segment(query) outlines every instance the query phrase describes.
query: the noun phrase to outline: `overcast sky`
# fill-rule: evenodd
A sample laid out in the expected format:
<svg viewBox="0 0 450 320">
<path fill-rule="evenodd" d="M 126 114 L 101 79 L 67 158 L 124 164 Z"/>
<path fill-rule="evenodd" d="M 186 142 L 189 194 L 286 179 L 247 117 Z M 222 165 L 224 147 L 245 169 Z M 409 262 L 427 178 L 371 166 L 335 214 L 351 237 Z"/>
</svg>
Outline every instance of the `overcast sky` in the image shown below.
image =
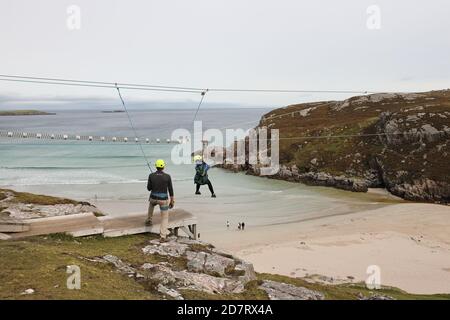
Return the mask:
<svg viewBox="0 0 450 320">
<path fill-rule="evenodd" d="M 176 0 L 145 1 L 131 0 L 0 0 L 0 74 L 8 74 L 183 86 L 331 90 L 419 91 L 450 88 L 450 2 L 446 0 L 314 0 Z M 9 107 L 23 103 L 30 99 L 43 100 L 81 100 L 118 99 L 113 89 L 76 88 L 0 82 L 0 107 Z M 297 102 L 347 98 L 347 95 L 226 93 L 211 93 L 206 97 L 209 102 L 275 107 Z M 124 95 L 127 100 L 183 101 L 195 108 L 198 95 L 125 91 Z M 81 10 L 81 29 L 71 31 L 67 25 L 69 5 L 77 5 Z M 370 5 L 378 5 L 380 12 L 380 29 L 369 29 L 366 22 L 374 15 L 366 13 Z"/>
</svg>

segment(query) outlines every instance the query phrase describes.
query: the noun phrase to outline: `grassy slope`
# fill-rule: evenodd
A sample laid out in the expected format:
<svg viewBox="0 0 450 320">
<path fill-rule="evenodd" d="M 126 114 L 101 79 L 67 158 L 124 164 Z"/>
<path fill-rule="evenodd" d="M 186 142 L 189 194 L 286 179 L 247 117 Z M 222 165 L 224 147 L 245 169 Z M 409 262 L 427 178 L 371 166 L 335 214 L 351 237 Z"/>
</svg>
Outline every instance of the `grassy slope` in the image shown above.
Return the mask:
<svg viewBox="0 0 450 320">
<path fill-rule="evenodd" d="M 40 205 L 46 205 L 67 204 L 73 204 L 75 205 L 80 203 L 70 199 L 41 195 L 23 192 L 19 192 L 7 189 L 0 189 L 0 200 L 6 199 L 6 192 L 11 193 L 15 196 L 12 202 L 16 203 L 20 203 Z"/>
<path fill-rule="evenodd" d="M 92 262 L 85 259 L 110 254 L 115 255 L 136 267 L 146 262 L 155 263 L 162 261 L 167 261 L 180 270 L 185 268 L 185 260 L 162 257 L 155 255 L 144 255 L 141 250 L 142 246 L 154 236 L 146 235 L 139 235 L 114 238 L 92 237 L 74 239 L 64 235 L 55 235 L 46 237 L 35 237 L 17 241 L 0 241 L 0 299 L 159 299 L 163 298 L 149 283 L 140 282 L 116 272 L 112 266 L 100 263 Z M 301 279 L 295 279 L 279 275 L 259 274 L 259 280 L 270 279 L 302 286 L 324 292 L 328 299 L 355 299 L 357 294 L 361 292 L 366 295 L 370 295 L 368 290 L 362 285 L 342 285 L 330 286 L 319 284 L 311 284 Z M 253 281 L 247 285 L 247 291 L 242 294 L 214 295 L 183 289 L 182 294 L 189 299 L 267 299 L 267 295 L 261 290 L 257 288 L 258 281 Z M 66 266 L 74 264 L 81 268 L 81 290 L 67 290 L 66 285 Z M 376 292 L 390 295 L 400 299 L 450 299 L 450 295 L 436 295 L 432 296 L 410 295 L 396 289 L 386 289 Z M 29 288 L 35 289 L 35 293 L 31 295 L 20 295 L 20 293 Z"/>
<path fill-rule="evenodd" d="M 436 115 L 450 111 L 450 91 L 433 91 L 425 93 L 413 100 L 408 100 L 398 97 L 391 99 L 386 99 L 379 102 L 369 101 L 358 103 L 359 96 L 349 99 L 349 106 L 338 110 L 333 109 L 341 102 L 333 101 L 293 105 L 271 111 L 261 121 L 259 126 L 269 126 L 280 130 L 280 138 L 326 135 L 341 135 L 376 133 L 375 126 L 382 112 L 388 112 L 403 120 L 407 117 L 421 113 L 425 114 L 418 122 L 402 122 L 405 127 L 400 128 L 406 130 L 426 124 L 431 124 L 439 130 L 450 123 L 449 118 L 442 118 Z M 385 147 L 378 137 L 340 137 L 328 139 L 301 138 L 280 140 L 280 163 L 288 165 L 297 165 L 300 172 L 313 171 L 322 171 L 337 175 L 342 174 L 353 176 L 358 176 L 370 168 L 369 161 L 376 155 L 380 155 Z M 403 170 L 436 180 L 445 181 L 450 179 L 450 172 L 444 169 L 448 160 L 444 153 L 450 146 L 444 145 L 444 150 L 436 151 L 436 143 L 428 143 L 425 150 L 417 152 L 418 146 L 413 144 L 409 145 L 405 143 L 404 147 L 393 150 L 387 150 L 383 160 L 389 167 L 392 172 Z M 316 107 L 305 117 L 296 114 L 292 117 L 289 113 L 300 111 L 312 107 Z M 312 166 L 310 161 L 316 157 L 319 164 Z M 422 156 L 428 153 L 428 157 L 426 165 Z M 358 160 L 353 156 L 357 153 L 361 154 Z M 401 163 L 398 159 L 406 159 L 406 163 Z M 424 107 L 423 111 L 414 109 Z M 283 114 L 289 114 L 282 117 L 276 117 Z M 272 120 L 269 116 L 276 116 Z"/>
<path fill-rule="evenodd" d="M 24 192 L 18 192 L 13 190 L 5 189 L 0 189 L 0 201 L 7 198 L 7 193 L 12 193 L 15 197 L 9 202 L 14 203 L 18 203 L 38 205 L 47 205 L 70 204 L 76 205 L 81 204 L 87 204 L 92 206 L 92 204 L 76 201 L 71 199 L 55 197 L 44 195 L 35 194 Z M 7 203 L 0 203 L 0 213 L 7 208 Z M 102 212 L 95 212 L 94 215 L 97 216 L 103 216 Z"/>
</svg>

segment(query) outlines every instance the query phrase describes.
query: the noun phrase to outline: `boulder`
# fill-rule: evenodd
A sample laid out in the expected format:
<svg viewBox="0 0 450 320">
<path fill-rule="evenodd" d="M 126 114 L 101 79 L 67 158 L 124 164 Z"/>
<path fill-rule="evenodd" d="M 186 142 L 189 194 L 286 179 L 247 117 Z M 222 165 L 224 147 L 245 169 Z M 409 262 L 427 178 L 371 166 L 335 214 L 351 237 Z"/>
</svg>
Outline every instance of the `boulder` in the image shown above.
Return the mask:
<svg viewBox="0 0 450 320">
<path fill-rule="evenodd" d="M 133 276 L 137 275 L 137 274 L 136 270 L 126 263 L 117 257 L 113 255 L 106 255 L 101 258 L 102 259 L 104 263 L 105 262 L 113 264 L 118 271 L 125 274 Z"/>
<path fill-rule="evenodd" d="M 268 295 L 270 300 L 323 300 L 324 296 L 322 293 L 302 287 L 298 287 L 293 285 L 273 281 L 269 280 L 265 280 L 259 287 L 261 289 L 265 291 Z"/>
<path fill-rule="evenodd" d="M 226 276 L 226 271 L 231 269 L 234 267 L 235 263 L 233 259 L 222 256 L 218 254 L 202 252 L 197 252 L 187 251 L 186 256 L 188 261 L 187 266 L 189 271 L 199 272 L 203 272 L 216 275 Z"/>
<path fill-rule="evenodd" d="M 257 279 L 253 264 L 244 261 L 240 261 L 235 267 L 235 271 L 240 271 L 244 274 L 238 277 L 238 279 L 244 283 L 246 283 Z"/>
<path fill-rule="evenodd" d="M 237 280 L 228 278 L 218 277 L 202 273 L 190 272 L 186 270 L 178 271 L 173 271 L 170 267 L 160 264 L 155 265 L 143 265 L 142 268 L 144 268 L 150 272 L 148 277 L 152 280 L 156 281 L 165 286 L 174 286 L 178 289 L 188 289 L 202 291 L 213 294 L 219 293 L 242 293 L 245 289 L 243 283 Z"/>
<path fill-rule="evenodd" d="M 184 300 L 184 299 L 180 293 L 176 290 L 168 288 L 161 284 L 159 284 L 157 288 L 157 291 L 172 298 L 176 300 Z"/>
<path fill-rule="evenodd" d="M 150 242 L 151 244 L 144 247 L 142 250 L 145 254 L 158 254 L 162 256 L 180 257 L 184 255 L 189 245 L 175 241 L 172 241 L 160 243 L 156 240 Z"/>
</svg>

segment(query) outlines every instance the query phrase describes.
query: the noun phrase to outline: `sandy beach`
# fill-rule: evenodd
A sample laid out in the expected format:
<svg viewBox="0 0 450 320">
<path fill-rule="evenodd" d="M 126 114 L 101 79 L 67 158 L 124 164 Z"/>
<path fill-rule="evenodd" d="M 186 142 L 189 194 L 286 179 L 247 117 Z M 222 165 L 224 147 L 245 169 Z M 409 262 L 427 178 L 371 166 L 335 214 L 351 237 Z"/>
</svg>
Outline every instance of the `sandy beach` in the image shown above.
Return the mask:
<svg viewBox="0 0 450 320">
<path fill-rule="evenodd" d="M 339 216 L 327 217 L 303 222 L 286 228 L 286 241 L 271 241 L 271 233 L 264 233 L 264 241 L 262 235 L 258 245 L 239 248 L 242 239 L 237 238 L 235 244 L 220 243 L 221 246 L 254 263 L 256 270 L 260 272 L 275 273 L 298 277 L 316 275 L 323 275 L 333 278 L 334 282 L 347 281 L 364 281 L 367 277 L 366 270 L 369 265 L 378 265 L 381 269 L 381 285 L 395 286 L 411 293 L 450 293 L 450 207 L 430 204 L 407 203 L 387 206 L 383 208 Z M 247 230 L 245 233 L 257 237 L 253 231 Z M 295 235 L 291 232 L 296 229 Z"/>
</svg>

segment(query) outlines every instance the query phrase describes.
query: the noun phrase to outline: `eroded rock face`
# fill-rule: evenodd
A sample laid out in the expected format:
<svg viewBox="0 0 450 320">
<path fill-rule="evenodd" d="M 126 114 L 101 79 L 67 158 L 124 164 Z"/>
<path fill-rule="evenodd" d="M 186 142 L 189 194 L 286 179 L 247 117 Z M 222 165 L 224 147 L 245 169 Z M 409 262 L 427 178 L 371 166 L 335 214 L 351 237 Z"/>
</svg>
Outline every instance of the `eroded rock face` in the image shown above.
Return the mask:
<svg viewBox="0 0 450 320">
<path fill-rule="evenodd" d="M 324 296 L 322 293 L 302 287 L 298 287 L 293 285 L 268 280 L 264 280 L 260 288 L 266 292 L 271 300 L 323 300 Z"/>
</svg>

